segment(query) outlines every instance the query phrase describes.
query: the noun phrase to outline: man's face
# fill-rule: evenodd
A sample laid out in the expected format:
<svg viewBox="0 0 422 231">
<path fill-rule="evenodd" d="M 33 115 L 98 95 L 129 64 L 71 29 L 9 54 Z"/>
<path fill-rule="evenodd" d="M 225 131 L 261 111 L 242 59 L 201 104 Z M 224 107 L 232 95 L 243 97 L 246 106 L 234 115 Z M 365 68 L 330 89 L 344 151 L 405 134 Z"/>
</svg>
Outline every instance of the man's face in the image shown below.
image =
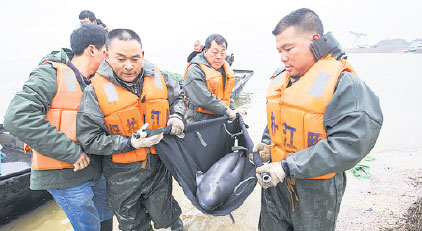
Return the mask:
<svg viewBox="0 0 422 231">
<path fill-rule="evenodd" d="M 211 66 L 213 68 L 216 70 L 220 68 L 223 64 L 225 62 L 226 50 L 226 45 L 224 44 L 220 45 L 218 44 L 214 41 L 212 41 L 209 49 L 205 49 L 204 51 L 206 59 Z"/>
<path fill-rule="evenodd" d="M 319 38 L 319 34 L 306 34 L 298 32 L 294 27 L 289 27 L 276 36 L 276 47 L 281 55 L 281 60 L 284 64 L 287 72 L 292 76 L 296 76 L 300 77 L 304 75 L 311 67 L 315 62 L 313 54 L 310 48 L 310 44 L 314 41 Z"/>
<path fill-rule="evenodd" d="M 201 44 L 197 42 L 195 43 L 194 44 L 194 51 L 200 52 L 201 50 Z"/>
<path fill-rule="evenodd" d="M 80 24 L 93 23 L 89 20 L 88 16 L 87 18 L 81 19 L 80 20 Z"/>
<path fill-rule="evenodd" d="M 106 53 L 106 61 L 109 63 L 117 77 L 123 80 L 128 82 L 132 82 L 140 74 L 143 64 L 144 53 L 141 46 L 139 42 L 135 40 L 130 40 L 124 41 L 116 38 L 112 40 L 107 52 Z"/>
</svg>

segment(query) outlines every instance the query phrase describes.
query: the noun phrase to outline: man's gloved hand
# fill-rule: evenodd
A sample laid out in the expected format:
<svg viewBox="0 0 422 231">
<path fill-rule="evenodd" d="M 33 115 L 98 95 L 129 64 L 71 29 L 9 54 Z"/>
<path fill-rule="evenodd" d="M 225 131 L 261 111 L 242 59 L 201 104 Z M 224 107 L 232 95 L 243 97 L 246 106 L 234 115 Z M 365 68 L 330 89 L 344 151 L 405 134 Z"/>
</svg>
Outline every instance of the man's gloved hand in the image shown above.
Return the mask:
<svg viewBox="0 0 422 231">
<path fill-rule="evenodd" d="M 253 152 L 258 152 L 260 156 L 263 163 L 266 163 L 270 161 L 271 155 L 270 149 L 268 145 L 264 143 L 259 143 L 255 145 L 253 149 Z M 249 155 L 249 159 L 254 165 L 253 159 L 253 155 L 251 152 Z"/>
<path fill-rule="evenodd" d="M 173 135 L 179 135 L 183 133 L 184 128 L 184 124 L 182 119 L 179 115 L 175 114 L 174 114 L 170 116 L 167 122 L 167 126 L 172 126 L 170 134 Z"/>
<path fill-rule="evenodd" d="M 281 162 L 273 162 L 269 163 L 266 163 L 256 169 L 256 176 L 258 180 L 258 183 L 265 189 L 276 186 L 278 183 L 282 183 L 284 180 L 286 175 L 281 165 Z M 266 183 L 265 184 L 262 180 L 262 173 L 263 173 L 266 172 L 271 175 L 271 181 Z"/>
<path fill-rule="evenodd" d="M 235 114 L 236 113 L 239 113 L 240 115 L 245 116 L 247 114 L 245 110 L 241 108 L 238 108 L 234 109 Z"/>
<path fill-rule="evenodd" d="M 236 111 L 233 110 L 229 108 L 225 111 L 225 113 L 229 118 L 230 120 L 234 120 L 236 117 Z"/>
<path fill-rule="evenodd" d="M 160 141 L 163 137 L 163 133 L 162 133 L 146 138 L 147 134 L 144 130 L 148 128 L 147 127 L 150 125 L 147 123 L 145 123 L 138 131 L 137 133 L 141 136 L 138 138 L 131 137 L 131 146 L 137 149 L 143 147 L 150 147 L 160 142 Z"/>
</svg>

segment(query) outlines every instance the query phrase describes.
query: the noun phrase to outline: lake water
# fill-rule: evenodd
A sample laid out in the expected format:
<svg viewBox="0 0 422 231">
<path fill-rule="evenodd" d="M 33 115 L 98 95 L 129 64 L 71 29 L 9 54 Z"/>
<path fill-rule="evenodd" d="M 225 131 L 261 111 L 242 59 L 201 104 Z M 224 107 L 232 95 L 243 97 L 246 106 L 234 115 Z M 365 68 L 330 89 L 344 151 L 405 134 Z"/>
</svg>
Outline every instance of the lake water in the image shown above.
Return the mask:
<svg viewBox="0 0 422 231">
<path fill-rule="evenodd" d="M 422 126 L 420 120 L 422 112 L 422 88 L 422 72 L 420 68 L 422 64 L 422 54 L 373 54 L 358 53 L 349 55 L 349 60 L 356 70 L 360 78 L 364 80 L 379 97 L 384 116 L 384 123 L 378 140 L 373 152 L 380 153 L 395 150 L 413 150 L 422 148 L 421 135 Z M 250 127 L 249 132 L 254 142 L 259 142 L 263 130 L 266 124 L 265 96 L 270 76 L 280 64 L 279 59 L 271 57 L 271 61 L 256 63 L 256 60 L 269 60 L 269 57 L 263 55 L 259 56 L 236 56 L 234 68 L 254 69 L 255 74 L 246 85 L 242 97 L 246 97 L 245 104 L 241 106 L 249 112 L 245 120 Z M 181 206 L 183 212 L 182 216 L 187 230 L 213 230 L 218 231 L 245 230 L 257 230 L 257 224 L 259 217 L 260 191 L 259 186 L 238 210 L 232 212 L 237 224 L 232 224 L 230 217 L 215 217 L 204 215 L 194 208 L 190 202 L 184 195 L 179 186 L 175 183 L 174 196 Z M 29 214 L 0 228 L 0 230 L 35 230 L 39 231 L 50 230 L 71 230 L 71 226 L 63 212 L 55 203 L 51 202 Z M 36 66 L 38 59 L 27 58 L 19 61 L 9 60 L 2 60 L 1 65 L 3 73 L 2 82 L 0 86 L 0 122 L 3 121 L 4 114 L 9 102 L 13 96 L 21 87 L 30 72 Z"/>
</svg>

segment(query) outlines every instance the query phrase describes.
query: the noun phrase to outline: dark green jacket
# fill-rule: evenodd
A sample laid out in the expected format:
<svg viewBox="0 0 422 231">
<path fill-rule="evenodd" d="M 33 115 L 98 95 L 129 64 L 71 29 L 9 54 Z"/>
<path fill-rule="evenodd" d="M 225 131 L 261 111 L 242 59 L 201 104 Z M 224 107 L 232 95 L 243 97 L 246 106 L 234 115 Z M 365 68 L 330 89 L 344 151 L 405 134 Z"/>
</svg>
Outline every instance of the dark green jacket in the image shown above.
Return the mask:
<svg viewBox="0 0 422 231">
<path fill-rule="evenodd" d="M 320 140 L 317 144 L 301 150 L 285 158 L 282 162 L 283 165 L 287 165 L 290 172 L 290 176 L 300 179 L 304 179 L 324 175 L 331 172 L 342 172 L 351 168 L 369 153 L 374 146 L 378 137 L 383 121 L 383 116 L 378 98 L 372 90 L 364 83 L 362 79 L 348 72 L 345 71 L 340 74 L 334 94 L 324 113 L 324 125 L 326 132 L 327 138 Z M 311 44 L 311 49 L 314 55 L 316 61 L 330 54 L 337 59 L 341 59 L 346 58 L 345 54 L 340 45 L 330 32 Z M 270 140 L 267 126 L 264 132 L 262 142 L 269 144 Z M 359 69 L 355 71 L 359 74 Z"/>
<path fill-rule="evenodd" d="M 55 126 L 50 125 L 48 121 L 44 119 L 47 112 L 57 91 L 56 69 L 54 69 L 50 63 L 42 63 L 47 60 L 56 62 L 67 63 L 73 55 L 69 49 L 63 49 L 60 51 L 54 51 L 42 59 L 38 67 L 32 71 L 22 90 L 16 94 L 10 103 L 5 116 L 4 123 L 5 129 L 32 148 L 46 156 L 70 164 L 74 164 L 79 157 L 82 150 L 81 146 L 70 139 L 62 132 L 58 132 Z M 71 187 L 79 185 L 89 180 L 97 179 L 101 175 L 99 163 L 95 158 L 91 158 L 91 164 L 83 170 L 75 172 L 71 169 L 51 170 L 31 170 L 30 188 L 34 190 L 50 189 Z"/>
<path fill-rule="evenodd" d="M 102 155 L 109 155 L 128 152 L 133 150 L 130 144 L 130 137 L 119 135 L 111 135 L 105 123 L 104 115 L 99 106 L 98 101 L 93 86 L 91 85 L 85 89 L 79 110 L 77 116 L 77 138 L 86 152 L 91 154 Z M 167 87 L 170 110 L 170 114 L 176 113 L 183 116 L 185 108 L 184 106 L 182 94 L 177 80 L 164 73 L 162 73 Z M 155 76 L 154 65 L 150 62 L 144 60 L 143 68 L 140 76 L 133 89 L 127 89 L 131 92 L 140 96 L 142 92 L 141 88 L 143 76 Z M 105 60 L 100 66 L 97 72 L 102 76 L 119 86 L 124 87 L 117 79 L 110 65 Z"/>
<path fill-rule="evenodd" d="M 223 101 L 210 92 L 207 85 L 205 74 L 202 70 L 198 64 L 204 64 L 211 68 L 202 51 L 194 57 L 191 62 L 192 62 L 188 69 L 183 85 L 184 92 L 187 98 L 187 103 L 190 107 L 186 110 L 185 119 L 187 123 L 214 118 L 224 115 L 228 107 Z M 216 114 L 210 114 L 198 112 L 193 108 L 197 106 Z M 234 109 L 234 94 L 232 94 L 230 98 L 231 103 L 230 108 Z M 224 75 L 224 69 L 222 66 L 218 71 Z"/>
</svg>

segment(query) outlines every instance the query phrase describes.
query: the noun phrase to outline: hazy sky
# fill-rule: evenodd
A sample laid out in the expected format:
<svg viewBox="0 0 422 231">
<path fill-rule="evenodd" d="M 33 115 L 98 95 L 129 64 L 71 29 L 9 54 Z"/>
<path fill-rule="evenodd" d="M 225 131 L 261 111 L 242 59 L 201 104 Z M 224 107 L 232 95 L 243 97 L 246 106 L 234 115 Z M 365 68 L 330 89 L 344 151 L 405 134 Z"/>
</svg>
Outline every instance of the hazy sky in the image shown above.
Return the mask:
<svg viewBox="0 0 422 231">
<path fill-rule="evenodd" d="M 205 1 L 193 0 L 185 1 L 181 0 L 119 1 L 89 1 L 85 0 L 57 1 L 50 0 L 36 1 L 0 0 L 0 19 L 2 31 L 0 41 L 3 58 L 14 60 L 38 60 L 48 52 L 64 47 L 69 47 L 69 35 L 79 24 L 78 15 L 81 10 L 91 10 L 111 28 L 129 28 L 134 30 L 140 35 L 143 42 L 146 57 L 159 65 L 178 72 L 183 72 L 186 65 L 186 58 L 193 48 L 193 41 L 199 39 L 202 43 L 209 34 L 219 33 L 226 37 L 229 45 L 228 52 L 236 54 L 236 58 L 247 56 L 264 56 L 273 61 L 279 61 L 278 55 L 275 49 L 275 41 L 271 31 L 280 19 L 293 10 L 303 7 L 312 8 L 320 17 L 325 27 L 325 31 L 330 31 L 347 47 L 349 30 L 367 34 L 369 44 L 373 44 L 384 38 L 403 38 L 409 41 L 415 38 L 422 38 L 422 2 L 413 0 L 394 1 L 390 0 L 374 0 L 336 1 L 332 0 L 292 1 L 279 0 L 273 1 L 233 1 L 227 0 Z M 0 69 L 5 67 L 0 64 Z"/>
</svg>

